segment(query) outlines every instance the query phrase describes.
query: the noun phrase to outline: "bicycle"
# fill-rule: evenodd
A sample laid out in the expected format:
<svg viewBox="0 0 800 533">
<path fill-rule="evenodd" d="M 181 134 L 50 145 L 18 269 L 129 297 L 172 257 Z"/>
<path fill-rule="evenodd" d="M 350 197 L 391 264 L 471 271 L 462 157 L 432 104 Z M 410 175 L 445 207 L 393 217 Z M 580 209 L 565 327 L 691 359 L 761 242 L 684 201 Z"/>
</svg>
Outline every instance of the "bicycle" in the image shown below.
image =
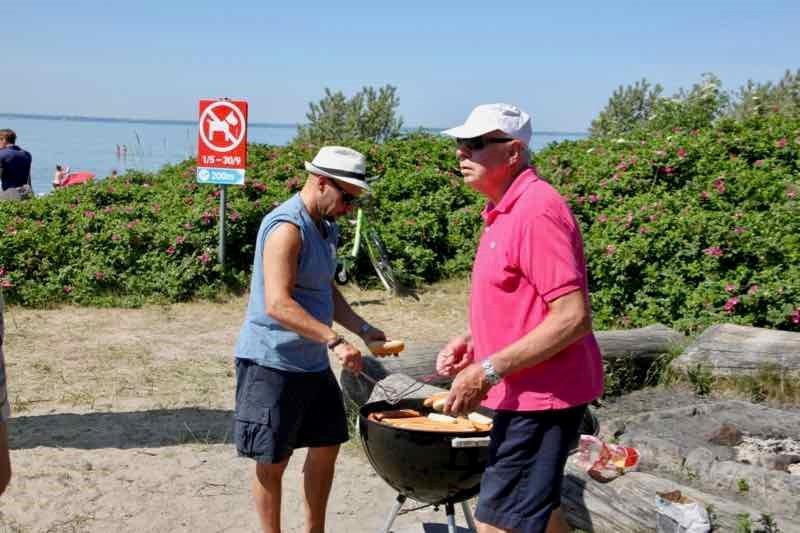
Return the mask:
<svg viewBox="0 0 800 533">
<path fill-rule="evenodd" d="M 351 271 L 355 264 L 360 251 L 362 236 L 363 236 L 369 260 L 386 290 L 395 295 L 399 293 L 401 286 L 396 275 L 391 267 L 385 247 L 378 233 L 370 224 L 362 208 L 359 207 L 356 212 L 355 229 L 352 248 L 349 254 L 341 255 L 337 258 L 337 268 L 335 278 L 336 282 L 341 285 L 348 283 Z"/>
</svg>

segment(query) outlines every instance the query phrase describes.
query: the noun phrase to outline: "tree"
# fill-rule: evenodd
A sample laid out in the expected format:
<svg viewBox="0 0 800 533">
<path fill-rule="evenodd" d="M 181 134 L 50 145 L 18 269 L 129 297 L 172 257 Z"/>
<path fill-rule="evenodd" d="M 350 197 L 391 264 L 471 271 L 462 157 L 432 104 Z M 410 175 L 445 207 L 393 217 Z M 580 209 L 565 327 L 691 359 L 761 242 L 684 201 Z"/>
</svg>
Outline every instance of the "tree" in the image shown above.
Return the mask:
<svg viewBox="0 0 800 533">
<path fill-rule="evenodd" d="M 745 118 L 765 115 L 771 112 L 777 112 L 789 116 L 800 116 L 800 68 L 796 72 L 786 71 L 782 80 L 776 83 L 769 82 L 763 83 L 757 83 L 752 80 L 748 80 L 747 84 L 740 88 L 729 112 L 733 116 L 737 118 Z"/>
<path fill-rule="evenodd" d="M 603 137 L 620 136 L 630 132 L 649 120 L 653 116 L 656 105 L 661 99 L 663 88 L 658 84 L 651 86 L 645 78 L 633 85 L 621 86 L 613 93 L 605 107 L 591 124 L 590 134 L 595 137 L 599 136 Z"/>
<path fill-rule="evenodd" d="M 325 87 L 325 96 L 317 103 L 309 103 L 309 111 L 306 115 L 309 123 L 299 127 L 295 142 L 305 144 L 347 143 L 353 141 L 363 140 L 379 142 L 398 136 L 402 127 L 402 119 L 396 116 L 396 110 L 399 104 L 399 99 L 396 94 L 396 87 L 387 85 L 377 90 L 372 87 L 365 87 L 348 100 L 341 91 L 333 92 Z"/>
</svg>

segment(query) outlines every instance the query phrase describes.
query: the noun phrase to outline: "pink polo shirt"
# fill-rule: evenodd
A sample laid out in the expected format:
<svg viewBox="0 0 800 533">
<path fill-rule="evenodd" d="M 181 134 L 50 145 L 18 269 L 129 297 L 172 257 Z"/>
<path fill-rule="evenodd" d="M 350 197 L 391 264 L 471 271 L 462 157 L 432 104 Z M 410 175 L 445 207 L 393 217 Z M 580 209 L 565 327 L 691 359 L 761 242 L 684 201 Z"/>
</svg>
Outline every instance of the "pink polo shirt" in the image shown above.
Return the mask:
<svg viewBox="0 0 800 533">
<path fill-rule="evenodd" d="M 470 325 L 477 362 L 486 359 L 536 328 L 549 315 L 548 303 L 570 292 L 581 290 L 588 302 L 587 276 L 582 240 L 578 224 L 565 201 L 552 186 L 538 177 L 531 168 L 518 175 L 497 206 L 489 203 L 482 213 L 485 223 L 478 247 L 472 274 L 470 306 Z M 491 389 L 483 405 L 493 409 L 524 411 L 561 409 L 588 403 L 601 395 L 603 388 L 603 367 L 601 354 L 594 335 L 590 333 L 541 364 L 508 375 L 496 386 Z"/>
</svg>

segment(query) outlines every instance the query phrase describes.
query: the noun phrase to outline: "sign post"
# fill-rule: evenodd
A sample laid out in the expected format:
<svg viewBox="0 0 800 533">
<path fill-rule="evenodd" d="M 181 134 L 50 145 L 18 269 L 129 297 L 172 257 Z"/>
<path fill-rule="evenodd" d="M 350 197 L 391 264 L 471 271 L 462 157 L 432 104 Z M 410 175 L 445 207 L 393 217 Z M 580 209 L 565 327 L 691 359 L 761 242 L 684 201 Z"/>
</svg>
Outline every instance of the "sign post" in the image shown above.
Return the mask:
<svg viewBox="0 0 800 533">
<path fill-rule="evenodd" d="M 225 264 L 225 236 L 226 186 L 244 184 L 247 161 L 247 121 L 248 105 L 245 100 L 221 99 L 201 99 L 199 105 L 198 148 L 196 181 L 201 184 L 212 184 L 220 186 L 219 240 L 218 261 L 221 266 Z"/>
</svg>

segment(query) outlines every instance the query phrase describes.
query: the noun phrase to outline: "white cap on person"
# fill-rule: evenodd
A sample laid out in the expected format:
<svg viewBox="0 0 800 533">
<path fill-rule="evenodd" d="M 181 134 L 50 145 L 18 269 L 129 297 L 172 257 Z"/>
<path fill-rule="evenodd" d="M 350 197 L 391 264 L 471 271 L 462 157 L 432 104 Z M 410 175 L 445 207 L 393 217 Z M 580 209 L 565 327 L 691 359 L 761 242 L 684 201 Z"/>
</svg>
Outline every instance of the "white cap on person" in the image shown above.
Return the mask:
<svg viewBox="0 0 800 533">
<path fill-rule="evenodd" d="M 532 135 L 531 116 L 514 105 L 501 103 L 479 105 L 473 109 L 464 124 L 441 132 L 446 135 L 458 138 L 475 138 L 499 129 L 509 136 L 520 141 L 527 147 L 530 142 Z"/>
</svg>

